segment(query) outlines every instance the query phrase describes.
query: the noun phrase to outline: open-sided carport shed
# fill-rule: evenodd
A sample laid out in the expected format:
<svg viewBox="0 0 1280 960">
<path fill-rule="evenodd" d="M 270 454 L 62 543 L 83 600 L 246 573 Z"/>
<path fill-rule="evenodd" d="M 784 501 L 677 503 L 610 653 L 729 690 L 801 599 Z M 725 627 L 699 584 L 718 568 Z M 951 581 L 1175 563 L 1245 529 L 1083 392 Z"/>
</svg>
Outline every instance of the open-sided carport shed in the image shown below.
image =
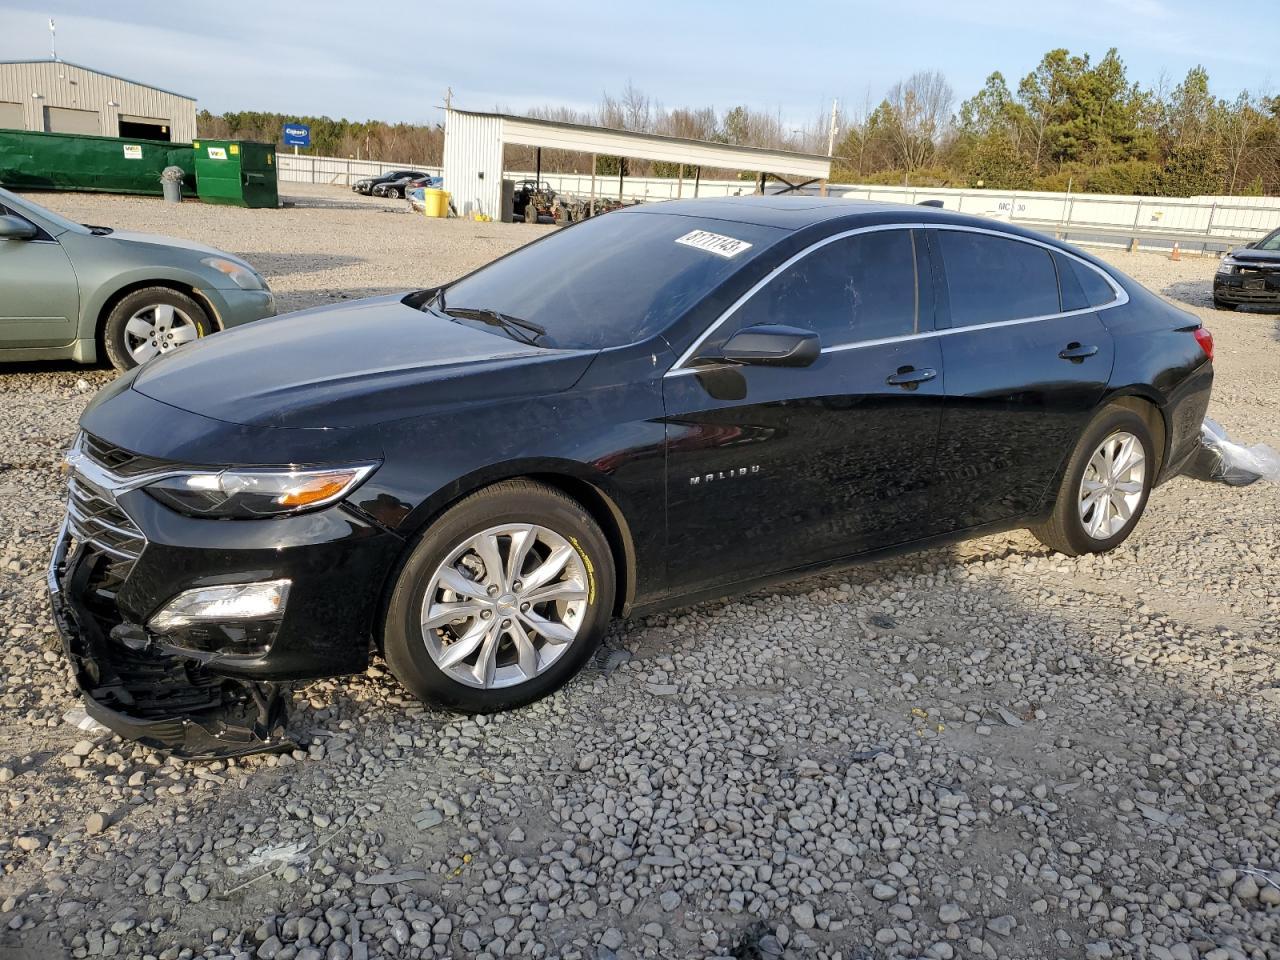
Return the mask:
<svg viewBox="0 0 1280 960">
<path fill-rule="evenodd" d="M 544 148 L 578 152 L 594 156 L 611 156 L 660 161 L 689 166 L 752 171 L 773 176 L 790 188 L 820 182 L 825 186 L 832 165 L 830 157 L 763 148 L 741 146 L 510 115 L 447 109 L 444 148 L 444 188 L 450 192 L 456 210 L 463 216 L 481 213 L 497 219 L 501 216 L 504 144 L 516 144 Z M 696 196 L 697 176 L 689 191 Z M 601 195 L 611 192 L 601 181 Z"/>
</svg>

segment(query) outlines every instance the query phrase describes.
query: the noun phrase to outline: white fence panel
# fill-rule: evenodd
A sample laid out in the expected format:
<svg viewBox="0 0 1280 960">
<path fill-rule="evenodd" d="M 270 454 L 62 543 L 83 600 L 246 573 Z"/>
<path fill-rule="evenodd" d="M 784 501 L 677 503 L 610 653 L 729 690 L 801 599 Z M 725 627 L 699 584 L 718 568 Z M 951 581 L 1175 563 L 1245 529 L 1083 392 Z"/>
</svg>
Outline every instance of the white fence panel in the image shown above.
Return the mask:
<svg viewBox="0 0 1280 960">
<path fill-rule="evenodd" d="M 1188 198 L 1169 198 L 999 190 L 865 185 L 831 183 L 828 190 L 831 196 L 913 204 L 930 199 L 941 200 L 946 208 L 967 214 L 1013 220 L 1044 229 L 1087 238 L 1089 228 L 1145 234 L 1175 234 L 1188 245 L 1215 239 L 1255 239 L 1280 226 L 1280 197 L 1203 196 Z M 414 164 L 278 153 L 280 181 L 350 186 L 355 180 L 403 168 L 420 169 L 435 176 L 443 173 L 439 167 Z M 622 199 L 630 201 L 654 201 L 694 197 L 695 181 L 691 178 L 625 177 L 622 183 Z M 543 173 L 542 177 L 557 193 L 586 197 L 592 192 L 590 173 Z M 698 197 L 746 196 L 755 192 L 752 180 L 702 180 L 696 185 Z M 599 174 L 595 179 L 595 196 L 609 199 L 619 197 L 618 177 Z M 505 171 L 506 179 L 533 179 L 532 171 Z M 769 193 L 784 189 L 771 182 Z M 1171 244 L 1148 237 L 1158 246 Z M 816 194 L 816 186 L 803 191 Z"/>
</svg>

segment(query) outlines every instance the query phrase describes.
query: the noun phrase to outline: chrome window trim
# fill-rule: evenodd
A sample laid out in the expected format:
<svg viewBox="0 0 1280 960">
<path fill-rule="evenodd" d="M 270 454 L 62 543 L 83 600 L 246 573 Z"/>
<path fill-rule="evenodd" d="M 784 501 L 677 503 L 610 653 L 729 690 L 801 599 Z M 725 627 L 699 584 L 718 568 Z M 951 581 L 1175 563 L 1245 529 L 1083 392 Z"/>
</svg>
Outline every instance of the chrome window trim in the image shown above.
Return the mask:
<svg viewBox="0 0 1280 960">
<path fill-rule="evenodd" d="M 951 335 L 965 332 L 1013 326 L 1098 312 L 1129 303 L 1129 296 L 1122 286 L 1106 271 L 1071 252 L 1050 243 L 997 230 L 967 225 L 922 222 L 871 225 L 840 232 L 819 240 L 788 258 L 755 284 L 720 314 L 680 357 L 664 376 L 675 376 L 693 373 L 705 368 L 685 366 L 701 346 L 752 297 L 785 270 L 811 253 L 834 241 L 857 235 L 888 230 L 946 230 L 984 234 L 1036 246 L 1072 259 L 1103 277 L 1115 292 L 1115 299 L 1100 306 L 1036 316 L 960 327 L 950 327 L 886 338 L 845 343 L 822 347 L 823 354 Z"/>
</svg>

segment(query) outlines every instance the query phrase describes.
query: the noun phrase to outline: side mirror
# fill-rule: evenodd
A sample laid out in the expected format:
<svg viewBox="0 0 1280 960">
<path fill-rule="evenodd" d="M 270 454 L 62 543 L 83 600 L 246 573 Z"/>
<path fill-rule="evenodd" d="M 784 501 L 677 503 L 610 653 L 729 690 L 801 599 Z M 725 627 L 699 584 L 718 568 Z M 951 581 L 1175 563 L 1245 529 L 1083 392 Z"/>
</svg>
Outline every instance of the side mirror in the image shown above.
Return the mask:
<svg viewBox="0 0 1280 960">
<path fill-rule="evenodd" d="M 35 225 L 24 219 L 13 215 L 0 216 L 0 239 L 11 240 L 30 240 L 38 235 L 38 229 Z"/>
<path fill-rule="evenodd" d="M 820 355 L 820 342 L 817 334 L 808 330 L 789 326 L 768 324 L 746 327 L 735 334 L 725 343 L 720 358 L 738 364 L 798 367 L 810 366 Z"/>
</svg>

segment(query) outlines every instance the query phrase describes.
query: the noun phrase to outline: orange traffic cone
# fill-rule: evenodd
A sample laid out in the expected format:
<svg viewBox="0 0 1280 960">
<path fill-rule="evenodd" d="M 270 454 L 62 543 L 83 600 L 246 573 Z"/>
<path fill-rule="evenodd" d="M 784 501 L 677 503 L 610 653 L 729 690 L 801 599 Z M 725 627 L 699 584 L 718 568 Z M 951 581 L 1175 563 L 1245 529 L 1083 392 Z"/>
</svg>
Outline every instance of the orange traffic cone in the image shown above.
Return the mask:
<svg viewBox="0 0 1280 960">
<path fill-rule="evenodd" d="M 1169 259 L 1173 261 L 1180 261 L 1180 249 L 1179 242 L 1175 241 L 1172 250 L 1171 254 Z"/>
</svg>

